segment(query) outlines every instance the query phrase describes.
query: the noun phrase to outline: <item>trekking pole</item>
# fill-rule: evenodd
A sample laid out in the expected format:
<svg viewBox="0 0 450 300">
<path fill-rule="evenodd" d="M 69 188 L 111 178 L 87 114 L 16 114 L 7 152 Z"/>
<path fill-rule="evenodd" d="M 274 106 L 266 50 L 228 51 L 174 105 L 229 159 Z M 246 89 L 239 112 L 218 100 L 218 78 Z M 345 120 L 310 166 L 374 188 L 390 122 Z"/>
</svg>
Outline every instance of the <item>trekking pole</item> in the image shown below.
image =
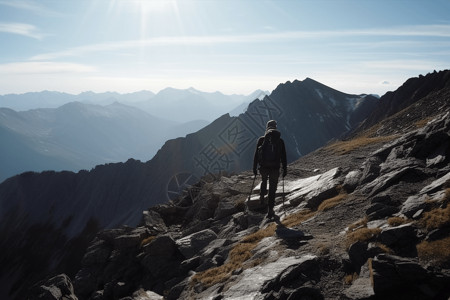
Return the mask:
<svg viewBox="0 0 450 300">
<path fill-rule="evenodd" d="M 245 206 L 246 210 L 245 213 L 249 212 L 248 211 L 248 203 L 250 200 L 253 190 L 255 182 L 257 176 L 255 173 L 252 184 L 248 198 L 247 202 Z"/>
<path fill-rule="evenodd" d="M 282 195 L 283 207 L 285 215 L 286 216 L 285 200 L 285 195 L 284 186 L 284 182 L 285 180 L 283 176 L 282 183 L 282 190 L 283 188 Z"/>
</svg>

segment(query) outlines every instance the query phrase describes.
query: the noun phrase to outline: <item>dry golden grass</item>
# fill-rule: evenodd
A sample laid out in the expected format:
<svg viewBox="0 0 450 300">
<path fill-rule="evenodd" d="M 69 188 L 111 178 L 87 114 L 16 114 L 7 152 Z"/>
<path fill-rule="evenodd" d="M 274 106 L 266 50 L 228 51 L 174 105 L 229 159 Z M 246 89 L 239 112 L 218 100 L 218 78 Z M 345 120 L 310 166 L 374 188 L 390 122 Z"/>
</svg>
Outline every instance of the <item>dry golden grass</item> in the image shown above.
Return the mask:
<svg viewBox="0 0 450 300">
<path fill-rule="evenodd" d="M 332 144 L 325 148 L 329 150 L 341 155 L 349 153 L 357 149 L 371 144 L 391 141 L 397 137 L 396 135 L 384 136 L 369 137 L 368 135 L 362 135 L 364 136 L 357 137 L 347 141 L 339 141 Z"/>
<path fill-rule="evenodd" d="M 293 227 L 298 225 L 312 217 L 317 213 L 308 209 L 306 209 L 290 215 L 285 218 L 282 223 L 284 226 L 289 227 Z"/>
<path fill-rule="evenodd" d="M 395 227 L 395 226 L 399 226 L 408 222 L 408 220 L 404 218 L 400 217 L 392 217 L 388 219 L 387 222 L 389 225 Z"/>
<path fill-rule="evenodd" d="M 326 200 L 322 202 L 319 206 L 317 210 L 320 211 L 325 211 L 330 209 L 336 206 L 341 202 L 347 197 L 347 193 L 342 191 L 341 193 L 336 196 Z"/>
<path fill-rule="evenodd" d="M 157 236 L 150 236 L 142 240 L 140 246 L 141 244 L 141 248 L 142 247 L 152 242 L 156 237 Z"/>
<path fill-rule="evenodd" d="M 263 238 L 271 236 L 275 233 L 276 228 L 276 224 L 273 223 L 268 226 L 259 230 L 258 231 L 243 238 L 229 253 L 227 262 L 221 266 L 212 268 L 194 275 L 192 279 L 192 283 L 201 283 L 207 287 L 209 287 L 215 284 L 226 281 L 231 276 L 233 271 L 243 267 L 245 262 L 253 256 L 252 251 Z M 252 264 L 249 265 L 251 268 Z"/>
<path fill-rule="evenodd" d="M 395 252 L 392 249 L 385 245 L 381 243 L 375 243 L 376 246 L 380 248 L 383 252 L 388 254 L 392 254 Z"/>
<path fill-rule="evenodd" d="M 351 232 L 358 228 L 363 227 L 367 227 L 368 219 L 367 215 L 366 217 L 363 218 L 352 224 L 348 227 L 348 231 Z"/>
<path fill-rule="evenodd" d="M 429 242 L 425 240 L 416 246 L 418 254 L 419 259 L 426 261 L 432 261 L 437 263 L 448 262 L 450 261 L 450 237 L 448 237 L 443 239 Z"/>
<path fill-rule="evenodd" d="M 369 241 L 374 238 L 380 234 L 381 230 L 380 228 L 370 228 L 363 227 L 365 228 L 360 228 L 347 234 L 346 244 L 347 248 L 357 241 L 364 242 Z"/>
<path fill-rule="evenodd" d="M 426 118 L 419 121 L 415 122 L 415 126 L 418 128 L 420 128 L 424 127 L 427 123 L 433 119 L 433 117 L 428 117 L 430 118 Z"/>
<path fill-rule="evenodd" d="M 435 208 L 428 212 L 425 212 L 423 217 L 419 220 L 419 224 L 424 227 L 429 231 L 435 229 L 440 228 L 447 225 L 450 225 L 450 205 L 448 205 L 444 208 Z"/>
<path fill-rule="evenodd" d="M 359 276 L 355 271 L 353 274 L 349 274 L 344 277 L 344 284 L 347 285 L 351 285 Z"/>
</svg>

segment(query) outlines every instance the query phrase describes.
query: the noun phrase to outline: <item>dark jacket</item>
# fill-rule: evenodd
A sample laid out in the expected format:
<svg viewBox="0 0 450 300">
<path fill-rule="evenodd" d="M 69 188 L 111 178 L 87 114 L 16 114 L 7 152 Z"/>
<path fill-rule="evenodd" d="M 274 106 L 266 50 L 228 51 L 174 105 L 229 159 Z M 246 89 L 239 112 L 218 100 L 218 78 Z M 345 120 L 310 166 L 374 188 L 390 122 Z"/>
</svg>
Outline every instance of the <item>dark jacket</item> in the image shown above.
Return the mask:
<svg viewBox="0 0 450 300">
<path fill-rule="evenodd" d="M 258 165 L 258 147 L 262 145 L 266 135 L 268 138 L 271 134 L 277 137 L 281 146 L 280 159 L 280 163 L 282 167 L 282 168 L 286 170 L 287 165 L 287 161 L 285 145 L 283 139 L 281 138 L 281 134 L 278 130 L 274 129 L 267 130 L 265 136 L 262 136 L 258 139 L 256 149 L 254 154 L 253 169 L 254 170 L 256 170 Z"/>
</svg>

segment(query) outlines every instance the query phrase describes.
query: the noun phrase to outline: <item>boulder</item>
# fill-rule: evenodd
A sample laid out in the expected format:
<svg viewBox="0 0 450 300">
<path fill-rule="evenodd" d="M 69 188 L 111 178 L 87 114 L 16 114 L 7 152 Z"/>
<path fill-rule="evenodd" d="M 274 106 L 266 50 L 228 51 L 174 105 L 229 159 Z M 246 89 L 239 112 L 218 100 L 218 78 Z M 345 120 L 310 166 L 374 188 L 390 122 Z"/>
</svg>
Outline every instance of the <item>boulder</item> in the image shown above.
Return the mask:
<svg viewBox="0 0 450 300">
<path fill-rule="evenodd" d="M 373 282 L 374 293 L 377 295 L 389 294 L 394 291 L 397 292 L 404 293 L 404 288 L 410 287 L 414 287 L 426 280 L 428 277 L 427 271 L 415 260 L 387 254 L 381 254 L 374 258 L 371 264 L 371 275 Z"/>
<path fill-rule="evenodd" d="M 214 219 L 219 220 L 238 212 L 238 210 L 233 200 L 227 200 L 223 199 L 223 200 L 219 202 L 214 214 Z"/>
<path fill-rule="evenodd" d="M 359 185 L 363 185 L 375 179 L 379 175 L 380 171 L 380 165 L 382 161 L 378 156 L 374 156 L 372 157 L 371 157 L 363 163 L 361 176 L 359 181 Z"/>
<path fill-rule="evenodd" d="M 34 300 L 78 300 L 74 293 L 74 289 L 69 277 L 65 274 L 61 274 L 46 280 L 48 281 L 41 282 L 32 287 L 30 295 L 27 299 Z"/>
<path fill-rule="evenodd" d="M 447 173 L 438 179 L 434 181 L 430 184 L 423 188 L 420 192 L 420 194 L 430 194 L 438 191 L 443 189 L 446 182 L 450 181 L 450 172 Z"/>
<path fill-rule="evenodd" d="M 415 245 L 417 238 L 416 234 L 416 230 L 412 224 L 408 223 L 395 227 L 386 228 L 382 230 L 378 238 L 381 243 L 389 247 L 400 247 L 412 245 L 416 246 Z"/>
<path fill-rule="evenodd" d="M 355 171 L 350 171 L 345 177 L 343 184 L 343 188 L 349 193 L 353 192 L 356 188 L 358 185 L 362 175 L 362 171 L 358 170 L 353 170 Z"/>
<path fill-rule="evenodd" d="M 291 192 L 287 195 L 286 199 L 290 204 L 292 206 L 296 206 L 300 204 L 300 202 L 305 201 L 305 206 L 308 208 L 315 209 L 325 200 L 337 195 L 337 187 L 343 183 L 344 179 L 341 175 L 342 171 L 341 168 L 334 168 L 322 174 L 289 182 Z M 295 189 L 291 187 L 295 185 Z"/>
<path fill-rule="evenodd" d="M 112 250 L 110 245 L 104 241 L 102 240 L 97 240 L 91 244 L 87 250 L 87 251 L 82 260 L 82 264 L 83 266 L 87 266 L 106 263 L 110 255 Z"/>
<path fill-rule="evenodd" d="M 142 218 L 141 225 L 144 226 L 150 230 L 151 234 L 156 235 L 154 234 L 166 232 L 167 230 L 166 223 L 165 225 L 164 221 L 160 215 L 160 214 L 153 210 L 147 210 L 149 211 L 144 211 L 143 214 Z"/>
<path fill-rule="evenodd" d="M 400 211 L 400 214 L 402 214 L 409 218 L 412 218 L 415 213 L 420 210 L 425 208 L 427 204 L 426 205 L 426 201 L 429 197 L 426 195 L 421 194 L 423 195 L 416 195 L 408 197 L 406 201 L 402 204 Z"/>
<path fill-rule="evenodd" d="M 320 278 L 320 269 L 318 257 L 310 255 L 305 255 L 299 262 L 288 267 L 281 272 L 280 272 L 278 276 L 271 280 L 266 282 L 261 291 L 263 293 L 267 293 L 273 290 L 278 291 L 283 287 L 292 286 L 295 281 L 295 285 L 300 286 L 304 283 L 311 280 L 314 281 L 318 281 Z"/>
<path fill-rule="evenodd" d="M 391 216 L 399 211 L 399 208 L 394 206 L 387 205 L 380 203 L 373 203 L 366 211 L 366 213 L 370 221 L 371 220 L 376 220 Z"/>
<path fill-rule="evenodd" d="M 265 202 L 261 203 L 260 199 L 260 195 L 252 195 L 251 197 L 246 199 L 245 203 L 248 209 L 248 210 L 255 211 L 259 211 L 265 209 L 267 206 L 266 202 L 268 201 L 266 199 Z"/>
<path fill-rule="evenodd" d="M 141 234 L 135 233 L 133 234 L 127 234 L 119 236 L 114 239 L 114 244 L 115 248 L 121 250 L 127 248 L 135 248 L 139 247 L 142 240 L 142 238 Z"/>
<path fill-rule="evenodd" d="M 367 262 L 361 268 L 359 275 L 357 279 L 353 281 L 350 287 L 344 290 L 343 294 L 349 299 L 354 300 L 366 300 L 373 299 L 375 294 L 373 288 L 370 276 L 370 272 L 369 267 Z"/>
<path fill-rule="evenodd" d="M 157 237 L 152 241 L 148 244 L 143 247 L 143 252 L 147 255 L 151 256 L 170 257 L 174 255 L 177 249 L 177 246 L 174 240 L 168 235 L 162 235 Z"/>
<path fill-rule="evenodd" d="M 374 180 L 363 187 L 362 191 L 370 195 L 368 196 L 373 196 L 385 190 L 391 186 L 399 181 L 402 176 L 409 172 L 413 172 L 415 167 L 405 167 L 400 169 L 396 169 L 388 173 L 375 178 Z"/>
<path fill-rule="evenodd" d="M 349 259 L 353 266 L 355 270 L 359 273 L 361 266 L 365 264 L 368 258 L 368 254 L 367 251 L 368 247 L 367 243 L 362 243 L 364 242 L 357 241 L 350 246 L 348 250 Z"/>
<path fill-rule="evenodd" d="M 187 258 L 191 258 L 196 255 L 213 240 L 217 238 L 217 234 L 213 231 L 209 229 L 204 230 L 199 232 L 194 233 L 190 235 L 177 240 L 176 243 L 181 253 Z"/>
</svg>

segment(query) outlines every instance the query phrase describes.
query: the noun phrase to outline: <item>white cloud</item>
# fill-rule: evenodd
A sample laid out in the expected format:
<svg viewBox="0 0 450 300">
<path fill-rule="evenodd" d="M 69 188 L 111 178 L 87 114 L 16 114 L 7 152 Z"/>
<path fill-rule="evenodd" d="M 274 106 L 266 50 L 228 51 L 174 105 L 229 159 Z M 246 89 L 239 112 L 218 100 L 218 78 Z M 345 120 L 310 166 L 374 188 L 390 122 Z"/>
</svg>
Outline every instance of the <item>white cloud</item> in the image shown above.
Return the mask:
<svg viewBox="0 0 450 300">
<path fill-rule="evenodd" d="M 60 14 L 59 14 L 40 5 L 39 6 L 39 2 L 35 1 L 34 2 L 17 0 L 13 1 L 10 0 L 6 1 L 1 0 L 0 5 L 8 6 L 17 9 L 23 10 L 30 11 L 36 14 L 46 16 L 60 16 Z"/>
<path fill-rule="evenodd" d="M 402 36 L 409 37 L 413 36 L 420 37 L 450 37 L 450 25 L 426 25 L 422 26 L 417 26 L 352 30 L 307 31 L 293 31 L 262 33 L 239 35 L 181 36 L 161 37 L 136 40 L 127 40 L 80 46 L 61 51 L 52 52 L 35 55 L 31 60 L 50 60 L 63 57 L 69 57 L 85 55 L 90 53 L 121 50 L 126 49 L 133 49 L 149 47 L 174 46 L 180 45 L 191 46 L 197 46 L 227 44 L 270 43 L 286 41 L 294 42 L 305 39 L 323 39 L 326 43 L 329 38 L 366 36 Z"/>
<path fill-rule="evenodd" d="M 441 63 L 435 61 L 419 60 L 375 60 L 373 61 L 366 61 L 361 63 L 365 68 L 373 70 L 376 69 L 381 69 L 386 72 L 390 70 L 396 70 L 394 71 L 403 70 L 421 71 L 426 70 L 432 70 Z M 442 64 L 443 66 L 446 64 Z"/>
<path fill-rule="evenodd" d="M 38 28 L 33 25 L 29 24 L 21 23 L 0 23 L 0 32 L 4 32 L 14 34 L 21 35 L 37 39 L 42 39 L 44 36 L 44 34 L 40 33 Z"/>
<path fill-rule="evenodd" d="M 17 63 L 12 63 L 4 64 L 0 65 L 0 74 L 8 74 L 6 75 L 15 74 L 44 74 L 67 73 L 86 73 L 95 72 L 96 70 L 94 67 L 86 65 L 73 63 L 59 62 L 19 62 Z"/>
</svg>

